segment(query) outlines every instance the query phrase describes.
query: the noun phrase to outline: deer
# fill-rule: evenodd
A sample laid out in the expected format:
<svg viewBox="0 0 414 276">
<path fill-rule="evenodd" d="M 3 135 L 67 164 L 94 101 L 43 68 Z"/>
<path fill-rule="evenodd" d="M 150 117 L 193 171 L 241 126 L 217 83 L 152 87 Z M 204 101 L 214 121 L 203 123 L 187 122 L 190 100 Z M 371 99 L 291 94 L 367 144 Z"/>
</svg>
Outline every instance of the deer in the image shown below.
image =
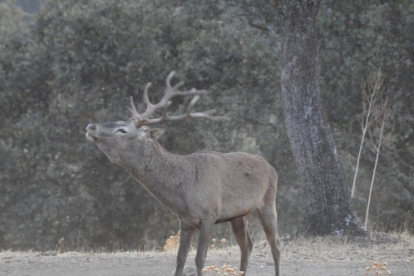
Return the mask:
<svg viewBox="0 0 414 276">
<path fill-rule="evenodd" d="M 260 219 L 270 247 L 274 262 L 276 276 L 279 276 L 280 252 L 277 245 L 277 225 L 276 196 L 278 176 L 275 169 L 261 156 L 241 152 L 223 153 L 211 151 L 203 151 L 185 155 L 171 154 L 156 141 L 165 132 L 165 128 L 150 126 L 169 121 L 176 121 L 193 118 L 204 118 L 215 121 L 229 119 L 225 116 L 214 116 L 215 109 L 202 112 L 192 112 L 195 103 L 208 91 L 194 89 L 183 91 L 178 89 L 184 85 L 183 81 L 171 87 L 171 80 L 176 72 L 172 71 L 167 77 L 165 93 L 157 104 L 151 103 L 148 97 L 149 83 L 145 86 L 143 99 L 147 109 L 142 114 L 138 113 L 132 97 L 130 99 L 132 117 L 127 120 L 107 123 L 89 124 L 86 128 L 86 138 L 93 143 L 114 163 L 122 167 L 154 197 L 162 204 L 178 215 L 180 222 L 180 241 L 176 261 L 175 276 L 182 276 L 187 257 L 195 232 L 199 230 L 199 235 L 195 260 L 197 275 L 201 276 L 212 235 L 213 226 L 218 223 L 230 222 L 233 233 L 241 252 L 240 271 L 246 272 L 253 245 L 252 240 L 247 230 L 247 217 L 254 213 Z M 167 109 L 172 104 L 172 98 L 189 96 L 193 97 L 186 108 L 186 112 L 178 115 L 169 115 Z"/>
</svg>

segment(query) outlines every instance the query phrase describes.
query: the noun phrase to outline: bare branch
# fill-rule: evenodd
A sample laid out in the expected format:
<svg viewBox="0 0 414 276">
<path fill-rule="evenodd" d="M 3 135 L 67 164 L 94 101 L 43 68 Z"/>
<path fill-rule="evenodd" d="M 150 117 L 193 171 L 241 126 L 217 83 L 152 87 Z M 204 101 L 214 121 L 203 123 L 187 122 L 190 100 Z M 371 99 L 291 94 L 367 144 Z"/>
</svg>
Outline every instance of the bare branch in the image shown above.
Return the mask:
<svg viewBox="0 0 414 276">
<path fill-rule="evenodd" d="M 370 129 L 371 125 L 378 120 L 381 115 L 378 111 L 382 105 L 380 101 L 384 90 L 383 86 L 384 80 L 381 70 L 381 65 L 376 74 L 372 74 L 364 84 L 364 88 L 362 90 L 362 103 L 363 111 L 361 121 L 361 128 L 362 134 L 361 141 L 358 154 L 357 161 L 351 193 L 351 198 L 353 198 L 355 193 L 355 189 L 356 183 L 359 167 L 359 162 L 361 157 L 363 145 L 365 140 L 366 133 L 369 132 L 369 138 L 373 144 L 377 152 L 378 150 L 373 141 Z M 370 90 L 371 92 L 369 96 Z"/>
</svg>

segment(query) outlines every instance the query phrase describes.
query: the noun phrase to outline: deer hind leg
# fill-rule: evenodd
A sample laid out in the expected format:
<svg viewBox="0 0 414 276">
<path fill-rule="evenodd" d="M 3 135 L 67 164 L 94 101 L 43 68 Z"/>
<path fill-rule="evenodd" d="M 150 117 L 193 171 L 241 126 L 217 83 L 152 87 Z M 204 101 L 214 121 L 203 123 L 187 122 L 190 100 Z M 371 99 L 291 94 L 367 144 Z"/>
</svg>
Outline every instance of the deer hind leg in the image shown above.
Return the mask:
<svg viewBox="0 0 414 276">
<path fill-rule="evenodd" d="M 231 224 L 234 235 L 237 242 L 240 248 L 241 254 L 240 271 L 244 271 L 244 275 L 246 275 L 246 272 L 250 255 L 253 247 L 253 243 L 251 239 L 247 230 L 247 224 L 246 217 L 239 217 L 232 220 L 231 219 Z"/>
<path fill-rule="evenodd" d="M 178 252 L 177 257 L 177 263 L 176 267 L 175 276 L 182 276 L 183 270 L 192 241 L 195 231 L 195 229 L 188 226 L 185 222 L 181 220 L 180 223 L 180 243 Z"/>
<path fill-rule="evenodd" d="M 205 261 L 208 249 L 210 244 L 214 222 L 215 221 L 209 220 L 204 220 L 201 226 L 200 231 L 196 256 L 196 260 L 197 276 L 202 276 L 201 272 L 204 266 Z"/>
<path fill-rule="evenodd" d="M 265 206 L 258 210 L 259 217 L 261 221 L 270 246 L 274 261 L 275 269 L 276 276 L 280 276 L 279 265 L 280 267 L 280 252 L 277 246 L 277 215 L 275 205 L 271 204 L 270 206 Z"/>
</svg>

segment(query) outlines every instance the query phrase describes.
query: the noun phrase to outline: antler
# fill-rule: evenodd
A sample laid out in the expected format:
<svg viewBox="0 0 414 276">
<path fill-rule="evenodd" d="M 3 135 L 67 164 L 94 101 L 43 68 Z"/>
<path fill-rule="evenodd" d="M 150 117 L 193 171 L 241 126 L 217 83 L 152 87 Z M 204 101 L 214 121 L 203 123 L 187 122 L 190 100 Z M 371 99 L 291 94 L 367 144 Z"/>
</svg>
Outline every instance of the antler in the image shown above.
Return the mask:
<svg viewBox="0 0 414 276">
<path fill-rule="evenodd" d="M 167 77 L 166 82 L 166 88 L 165 93 L 161 100 L 156 104 L 152 104 L 149 100 L 148 95 L 148 91 L 152 83 L 149 83 L 145 86 L 143 99 L 147 106 L 145 112 L 141 114 L 138 113 L 133 101 L 132 97 L 130 98 L 131 106 L 129 109 L 132 113 L 132 119 L 136 120 L 136 126 L 138 126 L 160 123 L 166 121 L 173 121 L 182 120 L 188 118 L 206 118 L 212 120 L 228 120 L 229 118 L 225 116 L 212 116 L 216 111 L 214 109 L 202 112 L 196 112 L 192 113 L 191 111 L 195 104 L 200 99 L 200 95 L 206 94 L 207 90 L 198 90 L 194 88 L 187 91 L 180 91 L 179 88 L 185 84 L 180 82 L 172 87 L 170 82 L 176 72 L 172 71 Z M 167 115 L 167 109 L 172 103 L 171 99 L 176 96 L 190 96 L 188 95 L 194 96 L 187 107 L 186 113 L 178 115 Z M 155 111 L 163 108 L 162 116 L 158 118 L 149 118 Z"/>
</svg>

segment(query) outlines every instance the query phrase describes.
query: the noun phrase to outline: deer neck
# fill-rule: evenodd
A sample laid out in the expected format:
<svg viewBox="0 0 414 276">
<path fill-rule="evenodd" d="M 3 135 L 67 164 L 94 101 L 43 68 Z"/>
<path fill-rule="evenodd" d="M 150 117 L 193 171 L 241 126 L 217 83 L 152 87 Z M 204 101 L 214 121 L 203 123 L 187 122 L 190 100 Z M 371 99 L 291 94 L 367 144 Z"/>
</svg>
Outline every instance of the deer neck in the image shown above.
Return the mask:
<svg viewBox="0 0 414 276">
<path fill-rule="evenodd" d="M 179 213 L 185 207 L 180 194 L 183 190 L 185 183 L 190 183 L 189 178 L 194 175 L 194 170 L 189 162 L 182 156 L 170 153 L 163 148 L 159 143 L 154 140 L 149 140 L 144 142 L 144 146 L 132 150 L 128 153 L 123 165 L 133 177 L 143 185 L 145 189 L 157 199 L 161 203 L 177 213 Z"/>
</svg>

